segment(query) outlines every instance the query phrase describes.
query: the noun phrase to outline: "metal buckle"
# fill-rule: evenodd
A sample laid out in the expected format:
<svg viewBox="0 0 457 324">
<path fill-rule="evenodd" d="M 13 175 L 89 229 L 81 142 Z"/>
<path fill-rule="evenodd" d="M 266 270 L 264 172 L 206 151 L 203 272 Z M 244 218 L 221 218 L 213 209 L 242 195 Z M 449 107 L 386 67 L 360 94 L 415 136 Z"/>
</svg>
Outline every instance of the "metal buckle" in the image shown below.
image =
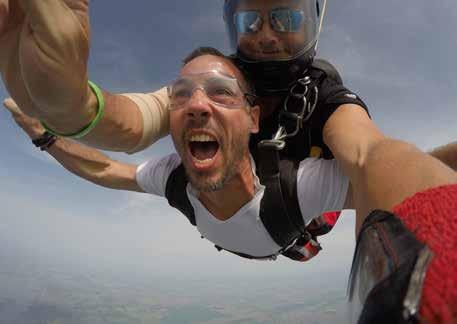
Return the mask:
<svg viewBox="0 0 457 324">
<path fill-rule="evenodd" d="M 290 95 L 297 98 L 305 97 L 308 92 L 308 85 L 312 84 L 311 83 L 311 81 L 310 77 L 306 76 L 306 77 L 299 79 L 296 84 L 293 85 L 289 92 Z M 302 86 L 304 87 L 304 91 L 302 92 L 296 92 L 296 89 L 299 87 L 297 86 Z"/>
<path fill-rule="evenodd" d="M 285 139 L 296 135 L 302 127 L 304 122 L 308 121 L 317 106 L 318 96 L 318 90 L 317 86 L 312 87 L 313 92 L 312 101 L 308 101 L 307 96 L 310 91 L 310 86 L 312 83 L 311 77 L 307 76 L 297 80 L 297 81 L 291 88 L 284 102 L 282 113 L 290 119 L 295 119 L 295 124 L 292 132 L 287 132 L 286 126 L 280 124 L 280 126 L 271 140 L 266 140 L 262 141 L 257 145 L 267 147 L 273 147 L 277 150 L 282 150 L 285 146 Z M 293 113 L 288 109 L 289 101 L 291 97 L 304 100 L 300 113 Z M 298 91 L 300 87 L 304 87 L 303 91 Z"/>
<path fill-rule="evenodd" d="M 306 117 L 302 118 L 302 123 L 308 121 L 309 119 L 312 115 L 317 105 L 318 99 L 318 89 L 316 85 L 313 89 L 314 91 L 313 90 L 314 95 L 312 103 L 313 104 L 309 103 L 308 102 L 307 113 Z"/>
<path fill-rule="evenodd" d="M 310 91 L 311 78 L 307 76 L 298 80 L 296 84 L 290 89 L 289 94 L 286 98 L 284 102 L 284 112 L 291 112 L 288 108 L 290 97 L 293 97 L 299 99 L 301 98 L 303 101 L 302 109 L 299 113 L 295 113 L 296 117 L 296 122 L 294 130 L 288 134 L 284 126 L 279 126 L 283 128 L 281 135 L 281 139 L 283 139 L 294 136 L 298 133 L 304 122 L 308 121 L 315 109 L 317 105 L 318 97 L 318 90 L 317 86 L 313 86 L 313 94 L 312 101 L 308 101 L 307 96 Z M 303 86 L 304 90 L 300 92 L 297 91 L 298 86 Z M 278 135 L 279 129 L 277 133 Z"/>
<path fill-rule="evenodd" d="M 281 139 L 277 139 L 273 138 L 274 139 L 266 140 L 262 140 L 262 141 L 258 143 L 258 147 L 261 148 L 266 148 L 264 147 L 271 148 L 272 148 L 279 151 L 280 150 L 282 150 L 285 146 L 285 141 Z"/>
</svg>

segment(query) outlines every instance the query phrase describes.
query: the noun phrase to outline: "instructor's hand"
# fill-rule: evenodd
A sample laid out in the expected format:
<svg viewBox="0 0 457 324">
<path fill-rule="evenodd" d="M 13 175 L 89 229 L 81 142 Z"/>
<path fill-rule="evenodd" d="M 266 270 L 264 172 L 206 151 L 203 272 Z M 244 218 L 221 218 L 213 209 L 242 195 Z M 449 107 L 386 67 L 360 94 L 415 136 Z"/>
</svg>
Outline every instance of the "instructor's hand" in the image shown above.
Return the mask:
<svg viewBox="0 0 457 324">
<path fill-rule="evenodd" d="M 28 116 L 24 114 L 14 101 L 10 97 L 3 102 L 4 107 L 10 112 L 13 118 L 17 125 L 23 129 L 24 131 L 32 140 L 40 137 L 45 131 L 40 122 L 36 119 Z"/>
<path fill-rule="evenodd" d="M 44 120 L 51 126 L 57 126 L 56 130 L 70 133 L 82 128 L 96 114 L 88 109 L 89 101 L 93 100 L 91 92 L 87 85 L 87 63 L 89 51 L 90 28 L 88 14 L 89 0 L 0 0 L 0 71 L 7 90 L 26 114 Z"/>
</svg>

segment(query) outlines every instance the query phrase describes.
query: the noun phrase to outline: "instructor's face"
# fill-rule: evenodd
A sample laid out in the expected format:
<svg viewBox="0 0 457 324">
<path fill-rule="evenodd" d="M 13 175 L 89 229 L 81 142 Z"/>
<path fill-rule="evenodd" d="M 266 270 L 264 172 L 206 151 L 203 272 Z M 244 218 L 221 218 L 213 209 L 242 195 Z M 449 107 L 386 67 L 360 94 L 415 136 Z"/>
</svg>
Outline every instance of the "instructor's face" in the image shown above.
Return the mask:
<svg viewBox="0 0 457 324">
<path fill-rule="evenodd" d="M 282 22 L 277 19 L 278 15 L 272 15 L 272 9 L 275 14 L 275 9 L 282 10 L 286 8 L 300 10 L 301 8 L 300 1 L 282 0 L 258 0 L 254 1 L 247 1 L 241 2 L 237 9 L 237 13 L 250 11 L 258 13 L 259 19 L 249 27 L 255 26 L 255 31 L 240 33 L 238 37 L 238 47 L 244 55 L 252 59 L 259 60 L 275 60 L 288 59 L 293 57 L 302 49 L 305 36 L 305 30 L 302 26 L 298 31 L 292 32 L 280 32 Z"/>
<path fill-rule="evenodd" d="M 199 191 L 212 191 L 219 190 L 239 172 L 239 166 L 241 161 L 248 158 L 248 145 L 250 132 L 257 132 L 258 114 L 258 107 L 249 108 L 244 96 L 233 101 L 237 103 L 242 102 L 242 107 L 238 104 L 235 108 L 219 104 L 221 96 L 225 96 L 229 91 L 240 94 L 232 88 L 223 89 L 222 81 L 217 89 L 208 85 L 211 81 L 217 82 L 213 75 L 225 76 L 239 86 L 235 79 L 242 80 L 240 72 L 228 61 L 224 58 L 210 55 L 204 55 L 194 59 L 184 66 L 181 72 L 181 79 L 180 88 L 176 88 L 177 106 L 170 112 L 170 131 L 176 149 L 182 160 L 191 184 Z M 212 77 L 205 80 L 207 75 Z M 171 100 L 173 105 L 173 96 Z"/>
</svg>

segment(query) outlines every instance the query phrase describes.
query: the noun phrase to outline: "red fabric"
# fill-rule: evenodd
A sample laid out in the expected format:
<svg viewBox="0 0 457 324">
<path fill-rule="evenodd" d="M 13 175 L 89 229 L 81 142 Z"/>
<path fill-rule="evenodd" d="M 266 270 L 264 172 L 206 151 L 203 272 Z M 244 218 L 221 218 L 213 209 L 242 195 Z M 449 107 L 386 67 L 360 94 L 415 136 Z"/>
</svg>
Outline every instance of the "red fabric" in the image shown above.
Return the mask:
<svg viewBox="0 0 457 324">
<path fill-rule="evenodd" d="M 341 214 L 341 212 L 340 211 L 336 211 L 334 212 L 326 212 L 322 214 L 323 217 L 326 223 L 332 227 L 336 224 L 337 221 Z"/>
<path fill-rule="evenodd" d="M 321 249 L 320 244 L 311 239 L 305 244 L 304 249 L 308 252 L 303 254 L 303 258 L 299 261 L 305 262 L 303 261 L 307 261 L 317 255 Z"/>
<path fill-rule="evenodd" d="M 456 269 L 457 263 L 457 185 L 448 185 L 427 190 L 407 199 L 392 210 L 402 220 L 407 228 L 416 235 L 417 239 L 427 244 L 434 254 L 433 259 L 429 266 L 426 276 L 421 303 L 420 315 L 429 323 L 457 323 L 457 273 Z"/>
</svg>

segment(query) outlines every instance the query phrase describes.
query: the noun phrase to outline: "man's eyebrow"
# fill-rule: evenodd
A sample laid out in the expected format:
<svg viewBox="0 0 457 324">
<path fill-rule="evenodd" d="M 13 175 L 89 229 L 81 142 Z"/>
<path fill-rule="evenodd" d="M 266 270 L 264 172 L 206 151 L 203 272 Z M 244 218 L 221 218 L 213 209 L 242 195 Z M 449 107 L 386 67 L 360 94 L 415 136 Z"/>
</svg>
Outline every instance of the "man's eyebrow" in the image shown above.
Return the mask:
<svg viewBox="0 0 457 324">
<path fill-rule="evenodd" d="M 230 74 L 229 72 L 224 71 L 220 69 L 222 67 L 217 68 L 219 69 L 214 69 L 214 68 L 207 72 L 209 73 L 214 72 L 230 78 L 237 79 L 237 78 L 234 74 Z M 224 70 L 227 70 L 227 67 L 223 67 Z"/>
<path fill-rule="evenodd" d="M 216 73 L 224 76 L 230 78 L 238 80 L 238 79 L 235 75 L 225 72 L 218 70 L 213 69 L 205 72 L 191 73 L 187 73 L 181 77 L 185 77 L 185 75 L 196 75 L 210 73 Z"/>
<path fill-rule="evenodd" d="M 236 76 L 234 75 L 232 75 L 222 71 L 215 71 L 218 73 L 229 78 L 235 79 L 238 80 Z"/>
</svg>

